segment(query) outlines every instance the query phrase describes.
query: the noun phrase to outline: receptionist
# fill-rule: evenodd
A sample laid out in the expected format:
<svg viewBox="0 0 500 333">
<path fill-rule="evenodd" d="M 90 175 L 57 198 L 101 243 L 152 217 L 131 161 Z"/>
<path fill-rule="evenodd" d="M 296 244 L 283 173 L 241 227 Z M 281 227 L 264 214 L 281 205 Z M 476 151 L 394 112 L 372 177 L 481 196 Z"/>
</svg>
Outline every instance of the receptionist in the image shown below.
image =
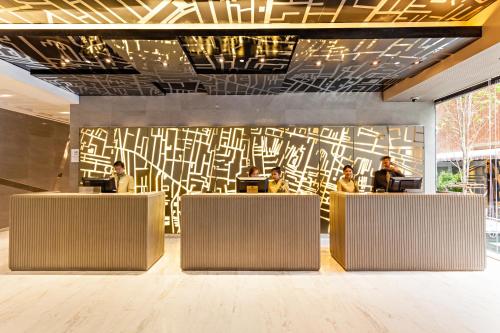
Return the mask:
<svg viewBox="0 0 500 333">
<path fill-rule="evenodd" d="M 251 177 L 258 177 L 259 175 L 259 169 L 257 167 L 253 166 L 249 169 L 248 174 L 248 176 Z"/>
<path fill-rule="evenodd" d="M 356 181 L 354 180 L 353 175 L 353 169 L 351 165 L 345 165 L 343 169 L 343 175 L 337 182 L 337 191 L 340 192 L 358 193 L 359 191 L 358 185 Z"/>
<path fill-rule="evenodd" d="M 382 169 L 375 172 L 373 180 L 373 184 L 372 191 L 376 193 L 377 189 L 387 192 L 389 191 L 390 179 L 393 177 L 404 177 L 404 174 L 400 172 L 396 165 L 391 164 L 391 156 L 385 156 L 381 158 L 382 165 Z"/>
<path fill-rule="evenodd" d="M 133 177 L 126 174 L 125 169 L 124 163 L 121 161 L 117 161 L 113 164 L 114 170 L 114 176 L 117 193 L 134 193 L 135 185 Z"/>
<path fill-rule="evenodd" d="M 271 170 L 271 178 L 268 184 L 268 191 L 271 193 L 289 193 L 289 189 L 288 182 L 280 176 L 282 176 L 281 168 L 280 167 L 276 167 Z"/>
</svg>

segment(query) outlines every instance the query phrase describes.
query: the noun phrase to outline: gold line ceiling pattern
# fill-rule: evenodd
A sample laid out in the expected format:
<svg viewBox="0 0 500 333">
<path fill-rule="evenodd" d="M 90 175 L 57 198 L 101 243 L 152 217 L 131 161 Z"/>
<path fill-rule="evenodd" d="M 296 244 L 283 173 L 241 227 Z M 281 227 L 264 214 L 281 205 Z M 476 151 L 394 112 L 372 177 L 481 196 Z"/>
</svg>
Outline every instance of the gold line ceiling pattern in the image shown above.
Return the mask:
<svg viewBox="0 0 500 333">
<path fill-rule="evenodd" d="M 196 72 L 200 74 L 229 74 L 233 73 L 244 74 L 258 73 L 259 74 L 285 74 L 292 56 L 297 40 L 297 36 L 211 36 L 207 37 L 199 36 L 182 36 L 178 38 L 181 46 L 193 65 Z"/>
<path fill-rule="evenodd" d="M 161 23 L 220 23 L 328 23 L 379 22 L 426 22 L 449 21 L 466 21 L 496 0 L 320 0 L 289 0 L 285 1 L 267 0 L 202 0 L 194 1 L 160 0 L 41 0 L 34 1 L 17 0 L 1 0 L 0 5 L 0 23 L 44 23 L 115 24 L 130 23 L 150 24 Z"/>
<path fill-rule="evenodd" d="M 303 40 L 299 42 L 282 87 L 281 92 L 318 92 L 341 91 L 345 92 L 372 91 L 379 91 L 403 79 L 414 75 L 424 69 L 443 59 L 474 40 L 473 38 L 403 38 L 399 39 L 357 39 L 319 40 Z"/>
<path fill-rule="evenodd" d="M 382 91 L 385 87 L 414 74 L 442 59 L 476 39 L 474 38 L 417 38 L 379 39 L 323 39 L 299 40 L 293 51 L 286 50 L 286 56 L 282 62 L 287 64 L 287 70 L 283 73 L 260 74 L 258 66 L 264 63 L 250 60 L 263 59 L 248 54 L 242 64 L 247 64 L 256 72 L 237 74 L 195 73 L 196 63 L 192 63 L 177 40 L 102 40 L 96 36 L 38 37 L 18 37 L 2 36 L 0 40 L 0 59 L 31 71 L 33 75 L 79 95 L 162 95 L 168 93 L 204 93 L 220 95 L 229 94 L 274 94 L 290 92 L 322 92 L 339 91 L 343 92 Z M 271 63 L 271 57 L 263 64 Z"/>
</svg>

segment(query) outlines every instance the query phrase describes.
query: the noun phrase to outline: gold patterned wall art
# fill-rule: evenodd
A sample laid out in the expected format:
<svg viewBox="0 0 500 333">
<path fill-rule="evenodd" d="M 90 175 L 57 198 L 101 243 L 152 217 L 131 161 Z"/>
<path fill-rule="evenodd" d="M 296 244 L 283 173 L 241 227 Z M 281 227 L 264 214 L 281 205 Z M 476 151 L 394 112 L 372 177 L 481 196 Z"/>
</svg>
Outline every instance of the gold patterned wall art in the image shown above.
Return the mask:
<svg viewBox="0 0 500 333">
<path fill-rule="evenodd" d="M 179 233 L 179 199 L 182 194 L 193 192 L 212 192 L 223 193 L 235 191 L 236 176 L 245 174 L 250 166 L 256 165 L 265 175 L 274 167 L 281 166 L 293 192 L 317 193 L 321 198 L 321 215 L 323 231 L 325 231 L 328 223 L 329 200 L 328 193 L 336 188 L 336 182 L 341 175 L 343 166 L 347 164 L 353 164 L 361 191 L 370 191 L 373 171 L 379 169 L 379 157 L 390 154 L 406 175 L 424 175 L 424 147 L 423 126 L 388 126 L 362 127 L 319 126 L 315 127 L 235 127 L 229 128 L 199 127 L 108 128 L 82 128 L 80 134 L 80 177 L 106 177 L 111 174 L 113 161 L 121 160 L 125 163 L 127 171 L 135 178 L 137 191 L 165 191 L 166 227 L 169 233 Z"/>
</svg>

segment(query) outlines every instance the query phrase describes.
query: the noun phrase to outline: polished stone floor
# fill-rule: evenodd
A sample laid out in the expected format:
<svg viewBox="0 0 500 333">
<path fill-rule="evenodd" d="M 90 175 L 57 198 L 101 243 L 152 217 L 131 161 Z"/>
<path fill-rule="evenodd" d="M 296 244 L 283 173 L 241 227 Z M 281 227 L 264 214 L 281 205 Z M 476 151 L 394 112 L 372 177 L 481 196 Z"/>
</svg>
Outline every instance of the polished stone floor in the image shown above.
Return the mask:
<svg viewBox="0 0 500 333">
<path fill-rule="evenodd" d="M 166 237 L 166 254 L 149 272 L 84 272 L 11 272 L 8 268 L 8 231 L 0 231 L 0 332 L 198 332 L 363 332 L 437 332 L 453 333 L 462 332 L 498 332 L 500 325 L 500 261 L 489 260 L 486 272 L 344 272 L 330 256 L 325 246 L 322 252 L 322 269 L 318 272 L 182 272 L 179 267 L 179 237 Z"/>
</svg>

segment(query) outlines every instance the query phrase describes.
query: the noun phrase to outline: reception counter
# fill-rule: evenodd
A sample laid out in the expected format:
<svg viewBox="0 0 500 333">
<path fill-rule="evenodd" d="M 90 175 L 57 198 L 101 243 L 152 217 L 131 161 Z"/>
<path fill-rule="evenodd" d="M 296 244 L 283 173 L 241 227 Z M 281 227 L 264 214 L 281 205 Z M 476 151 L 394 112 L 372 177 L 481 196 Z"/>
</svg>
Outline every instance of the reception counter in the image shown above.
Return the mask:
<svg viewBox="0 0 500 333">
<path fill-rule="evenodd" d="M 67 193 L 46 193 L 15 195 L 11 197 L 11 206 L 9 244 L 9 267 L 13 270 L 148 270 L 164 253 L 164 192 L 153 192 L 140 194 L 89 194 Z"/>
<path fill-rule="evenodd" d="M 181 196 L 181 267 L 185 270 L 318 270 L 320 265 L 320 201 L 318 196 L 313 194 L 189 194 Z"/>
<path fill-rule="evenodd" d="M 484 197 L 477 195 L 451 194 L 395 193 L 373 194 L 354 194 L 330 192 L 330 249 L 332 257 L 347 270 L 485 270 L 485 226 Z"/>
</svg>

